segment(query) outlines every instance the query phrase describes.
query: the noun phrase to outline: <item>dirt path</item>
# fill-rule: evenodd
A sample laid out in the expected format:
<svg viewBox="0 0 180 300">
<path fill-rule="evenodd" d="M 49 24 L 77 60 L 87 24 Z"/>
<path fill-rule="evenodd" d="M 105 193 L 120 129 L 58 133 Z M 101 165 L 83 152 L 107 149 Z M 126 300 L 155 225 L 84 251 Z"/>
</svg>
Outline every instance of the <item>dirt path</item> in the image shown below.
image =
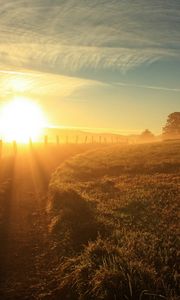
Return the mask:
<svg viewBox="0 0 180 300">
<path fill-rule="evenodd" d="M 38 273 L 38 268 L 37 259 L 42 251 L 45 240 L 45 234 L 47 226 L 47 219 L 45 211 L 45 207 L 46 203 L 45 198 L 45 194 L 47 187 L 43 186 L 43 179 L 37 166 L 35 168 L 35 161 L 31 156 L 31 161 L 27 155 L 19 157 L 14 157 L 6 161 L 5 166 L 1 174 L 1 209 L 2 211 L 1 220 L 0 241 L 1 239 L 0 260 L 0 265 L 1 269 L 0 278 L 0 299 L 29 299 L 30 293 L 29 289 L 33 284 L 37 283 Z M 47 176 L 47 185 L 48 183 L 48 173 Z"/>
<path fill-rule="evenodd" d="M 81 151 L 77 149 L 73 151 L 65 151 L 55 155 L 51 155 L 47 152 L 40 156 L 37 152 L 27 152 L 1 160 L 0 171 L 0 241 L 1 245 L 0 250 L 0 300 L 13 299 L 23 300 L 28 299 L 52 299 L 47 297 L 47 293 L 49 281 L 48 276 L 51 276 L 48 272 L 51 268 L 51 260 L 49 251 L 51 244 L 48 233 L 48 215 L 46 211 L 48 182 L 52 171 L 65 159 Z"/>
</svg>

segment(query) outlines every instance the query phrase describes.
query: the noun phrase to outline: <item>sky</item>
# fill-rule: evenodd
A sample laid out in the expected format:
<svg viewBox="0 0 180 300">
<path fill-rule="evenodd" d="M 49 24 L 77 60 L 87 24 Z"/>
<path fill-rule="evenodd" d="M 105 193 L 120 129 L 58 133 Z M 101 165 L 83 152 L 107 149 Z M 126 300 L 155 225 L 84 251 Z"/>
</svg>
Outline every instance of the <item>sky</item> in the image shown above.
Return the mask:
<svg viewBox="0 0 180 300">
<path fill-rule="evenodd" d="M 65 0 L 0 0 L 0 106 L 11 99 L 15 95 L 29 97 L 41 105 L 48 118 L 50 126 L 64 126 L 91 130 L 119 132 L 125 134 L 136 134 L 147 128 L 156 134 L 160 134 L 169 113 L 180 110 L 180 0 Z M 13 88 L 13 82 L 25 82 L 18 88 Z"/>
</svg>

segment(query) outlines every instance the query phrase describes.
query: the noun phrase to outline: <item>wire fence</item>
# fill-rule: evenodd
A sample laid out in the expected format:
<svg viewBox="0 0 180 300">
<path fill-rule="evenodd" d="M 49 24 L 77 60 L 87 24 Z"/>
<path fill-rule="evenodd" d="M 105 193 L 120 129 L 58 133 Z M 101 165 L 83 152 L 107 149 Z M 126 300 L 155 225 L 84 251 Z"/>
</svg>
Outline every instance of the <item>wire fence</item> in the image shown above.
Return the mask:
<svg viewBox="0 0 180 300">
<path fill-rule="evenodd" d="M 33 141 L 30 137 L 29 140 L 25 143 L 20 143 L 16 141 L 6 142 L 2 140 L 0 140 L 0 155 L 1 157 L 3 153 L 9 154 L 7 153 L 12 153 L 16 154 L 20 149 L 32 149 L 36 147 L 40 147 L 44 149 L 46 148 L 59 147 L 66 145 L 102 145 L 123 144 L 127 144 L 129 143 L 128 139 L 124 138 L 124 139 L 117 136 L 86 136 L 56 136 L 53 138 L 46 135 L 39 141 Z"/>
</svg>

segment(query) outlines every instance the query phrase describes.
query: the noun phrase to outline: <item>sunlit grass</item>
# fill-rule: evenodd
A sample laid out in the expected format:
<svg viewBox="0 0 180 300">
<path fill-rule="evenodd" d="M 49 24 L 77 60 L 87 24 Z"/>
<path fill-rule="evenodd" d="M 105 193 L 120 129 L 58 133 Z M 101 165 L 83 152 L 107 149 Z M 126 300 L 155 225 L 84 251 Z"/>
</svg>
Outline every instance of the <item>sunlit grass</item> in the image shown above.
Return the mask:
<svg viewBox="0 0 180 300">
<path fill-rule="evenodd" d="M 73 299 L 128 299 L 138 300 L 145 289 L 150 294 L 160 295 L 173 300 L 178 299 L 178 262 L 177 264 L 179 221 L 178 217 L 180 170 L 180 143 L 160 143 L 152 145 L 130 146 L 120 147 L 116 146 L 92 151 L 86 154 L 78 156 L 68 161 L 57 170 L 52 177 L 50 185 L 50 203 L 52 218 L 51 227 L 55 226 L 52 221 L 58 217 L 60 226 L 54 227 L 57 239 L 56 244 L 61 253 L 60 243 L 64 245 L 63 250 L 70 257 L 63 259 L 59 267 L 59 274 L 56 275 L 59 281 L 59 295 L 67 295 Z M 76 224 L 69 226 L 70 218 L 66 219 L 66 226 L 62 228 L 62 220 L 60 216 L 66 212 L 66 205 L 61 205 L 61 195 L 65 189 L 71 189 L 72 193 L 78 194 L 81 199 L 90 206 L 93 210 L 99 236 L 92 239 L 89 229 L 86 233 L 87 243 L 81 240 L 81 227 L 77 229 Z M 68 242 L 69 231 L 79 233 L 75 246 Z M 71 206 L 70 211 L 73 216 L 75 211 Z M 78 202 L 74 199 L 75 204 L 80 209 Z"/>
</svg>

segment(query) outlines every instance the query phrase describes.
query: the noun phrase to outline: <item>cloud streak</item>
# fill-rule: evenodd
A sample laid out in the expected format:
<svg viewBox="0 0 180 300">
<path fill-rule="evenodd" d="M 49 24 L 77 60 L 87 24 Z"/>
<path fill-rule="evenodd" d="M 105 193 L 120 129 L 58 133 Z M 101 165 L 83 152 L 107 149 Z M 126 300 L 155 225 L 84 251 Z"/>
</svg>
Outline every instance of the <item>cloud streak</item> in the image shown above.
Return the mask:
<svg viewBox="0 0 180 300">
<path fill-rule="evenodd" d="M 26 71 L 28 72 L 23 71 L 25 72 L 20 71 L 16 71 L 6 70 L 2 69 L 4 70 L 0 70 L 0 76 L 1 74 L 4 75 L 10 75 L 25 76 L 40 76 L 40 74 L 32 72 L 33 73 Z"/>
<path fill-rule="evenodd" d="M 157 60 L 164 59 L 175 59 L 180 60 L 180 41 L 179 37 L 180 27 L 180 4 L 178 0 L 165 1 L 163 0 L 136 0 L 132 1 L 116 0 L 94 0 L 90 1 L 78 0 L 65 0 L 67 1 L 49 0 L 0 0 L 0 60 L 6 66 L 22 67 L 45 72 L 65 73 L 72 74 L 82 69 L 118 69 L 122 71 L 126 71 L 145 63 L 151 63 Z"/>
<path fill-rule="evenodd" d="M 103 83 L 94 80 L 79 78 L 78 77 L 64 76 L 57 74 L 41 72 L 30 72 L 27 70 L 9 71 L 11 70 L 0 70 L 0 101 L 7 98 L 12 97 L 19 92 L 15 90 L 14 81 L 18 82 L 17 80 L 25 82 L 26 87 L 25 92 L 25 97 L 28 93 L 28 97 L 37 98 L 50 98 L 51 96 L 59 101 L 65 100 L 74 93 L 84 88 L 89 88 L 103 86 Z"/>
<path fill-rule="evenodd" d="M 178 88 L 171 88 L 160 86 L 156 86 L 144 85 L 132 84 L 121 82 L 117 82 L 119 83 L 115 83 L 115 85 L 125 87 L 140 88 L 144 89 L 157 90 L 168 92 L 172 92 L 179 93 L 180 91 L 180 89 Z"/>
</svg>

